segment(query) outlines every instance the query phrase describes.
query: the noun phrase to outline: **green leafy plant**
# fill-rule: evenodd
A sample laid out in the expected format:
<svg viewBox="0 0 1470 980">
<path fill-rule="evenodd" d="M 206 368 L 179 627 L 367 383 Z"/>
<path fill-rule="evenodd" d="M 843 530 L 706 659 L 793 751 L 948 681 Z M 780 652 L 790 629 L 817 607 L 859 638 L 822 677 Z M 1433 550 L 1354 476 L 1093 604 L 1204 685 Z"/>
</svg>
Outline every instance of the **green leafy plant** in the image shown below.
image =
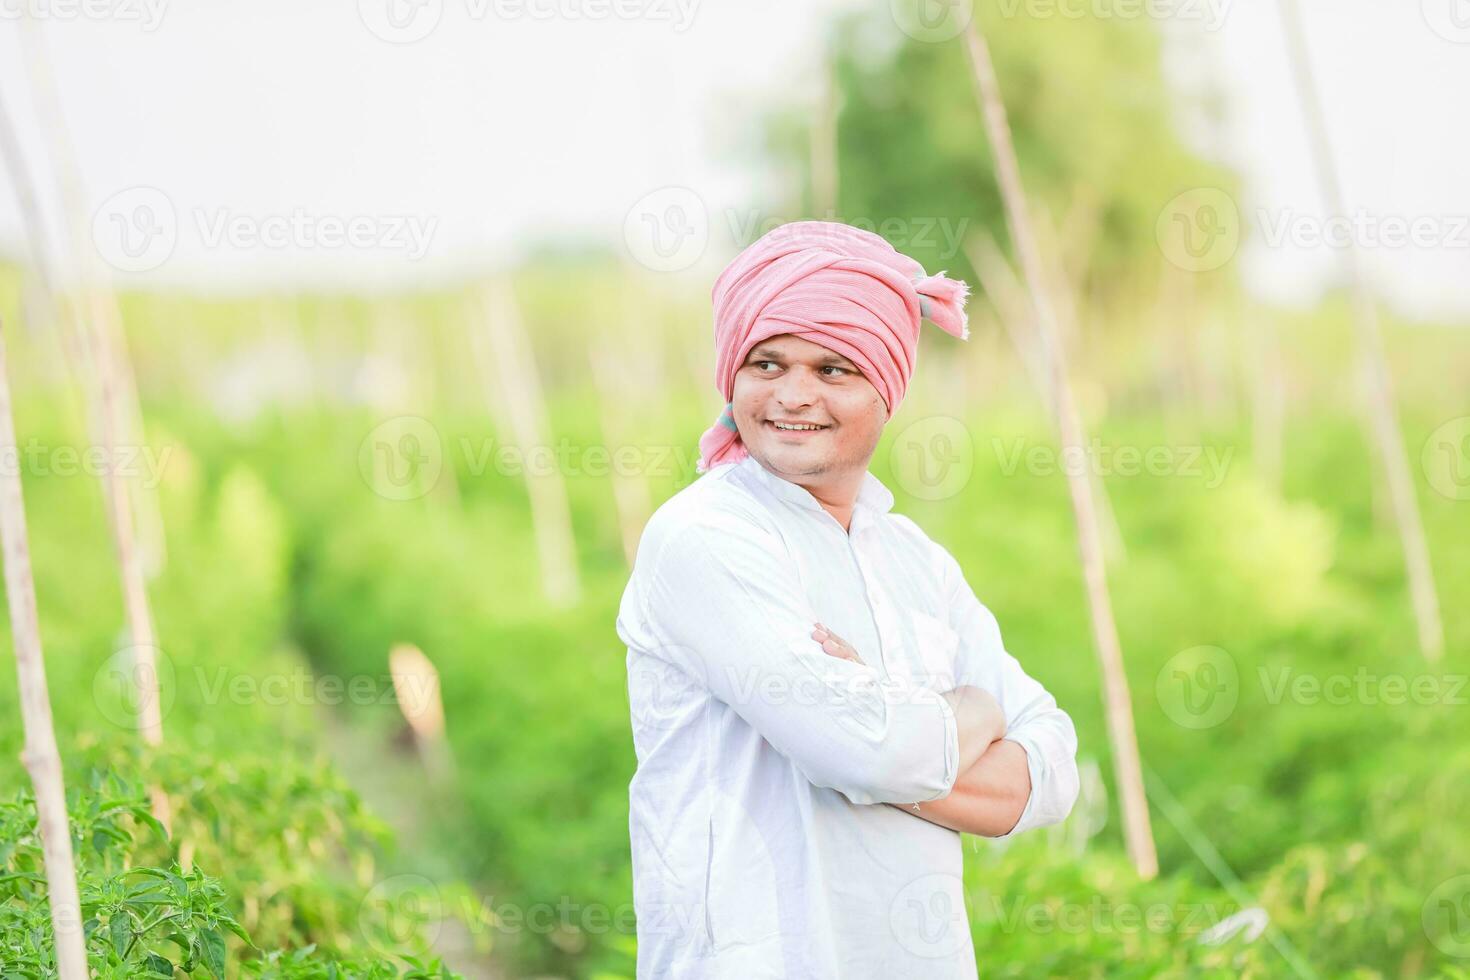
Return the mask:
<svg viewBox="0 0 1470 980">
<path fill-rule="evenodd" d="M 170 843 L 162 825 L 150 813 L 147 795 L 112 773 L 95 775 L 89 786 L 69 798 L 70 825 L 77 859 L 82 925 L 91 974 L 99 980 L 177 977 L 179 973 L 223 979 L 236 975 L 287 980 L 314 978 L 450 978 L 458 976 L 436 960 L 414 956 L 339 958 L 310 945 L 292 950 L 261 950 L 235 916 L 234 903 L 218 879 L 197 866 L 185 869 L 177 860 L 159 867 L 130 865 L 138 850 Z M 24 790 L 0 803 L 0 980 L 40 980 L 57 975 L 41 842 L 37 836 L 34 799 Z M 231 945 L 241 948 L 239 965 L 232 965 Z"/>
</svg>

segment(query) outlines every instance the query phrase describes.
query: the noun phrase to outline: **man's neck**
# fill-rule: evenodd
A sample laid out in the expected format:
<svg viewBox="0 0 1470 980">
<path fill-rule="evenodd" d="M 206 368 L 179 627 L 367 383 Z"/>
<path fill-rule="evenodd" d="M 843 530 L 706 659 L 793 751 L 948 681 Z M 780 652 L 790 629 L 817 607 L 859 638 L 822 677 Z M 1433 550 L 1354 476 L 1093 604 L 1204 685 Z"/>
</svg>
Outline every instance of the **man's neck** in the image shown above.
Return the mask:
<svg viewBox="0 0 1470 980">
<path fill-rule="evenodd" d="M 803 488 L 849 533 L 857 499 L 867 476 L 866 465 L 858 469 L 841 472 L 832 471 L 815 474 L 788 475 L 768 466 L 758 458 L 754 461 L 772 475 Z"/>
<path fill-rule="evenodd" d="M 839 482 L 829 481 L 815 485 L 809 485 L 798 480 L 793 481 L 808 491 L 826 511 L 834 517 L 844 530 L 850 533 L 851 522 L 858 494 L 861 488 L 863 474 L 858 474 L 855 478 L 848 476 Z"/>
</svg>

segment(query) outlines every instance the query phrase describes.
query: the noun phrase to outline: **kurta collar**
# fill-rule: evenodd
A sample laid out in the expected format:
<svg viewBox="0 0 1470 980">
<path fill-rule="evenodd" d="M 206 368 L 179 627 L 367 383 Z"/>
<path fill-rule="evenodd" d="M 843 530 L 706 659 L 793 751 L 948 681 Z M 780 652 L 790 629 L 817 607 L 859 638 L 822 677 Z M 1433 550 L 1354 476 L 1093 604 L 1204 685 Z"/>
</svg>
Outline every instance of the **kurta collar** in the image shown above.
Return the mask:
<svg viewBox="0 0 1470 980">
<path fill-rule="evenodd" d="M 737 464 L 768 488 L 778 497 L 810 510 L 825 511 L 819 501 L 805 488 L 789 481 L 769 471 L 753 456 L 748 455 Z M 864 509 L 873 517 L 888 512 L 893 506 L 895 498 L 885 485 L 870 472 L 866 472 L 855 503 L 855 510 Z"/>
</svg>

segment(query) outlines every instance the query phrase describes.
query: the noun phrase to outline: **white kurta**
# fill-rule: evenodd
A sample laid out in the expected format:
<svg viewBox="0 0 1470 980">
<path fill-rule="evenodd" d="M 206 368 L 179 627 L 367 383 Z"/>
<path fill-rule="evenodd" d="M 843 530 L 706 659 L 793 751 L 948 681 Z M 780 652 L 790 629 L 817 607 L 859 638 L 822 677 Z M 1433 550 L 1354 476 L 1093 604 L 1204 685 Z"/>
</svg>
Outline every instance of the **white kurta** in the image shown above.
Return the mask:
<svg viewBox="0 0 1470 980">
<path fill-rule="evenodd" d="M 974 978 L 977 968 L 963 899 L 961 835 L 883 803 L 924 801 L 946 796 L 959 773 L 955 718 L 940 693 L 962 684 L 983 687 L 995 695 L 1007 718 L 1007 736 L 1026 750 L 1033 792 L 1009 836 L 1064 819 L 1077 796 L 1076 737 L 1071 719 L 1003 647 L 996 620 L 974 595 L 954 558 L 907 517 L 890 512 L 894 497 L 875 476 L 865 475 L 848 534 L 809 492 L 747 459 L 713 468 L 660 507 L 644 531 L 616 624 L 628 650 L 629 698 L 638 767 L 629 787 L 639 978 Z M 818 620 L 852 644 L 865 665 L 830 657 L 809 634 Z"/>
</svg>

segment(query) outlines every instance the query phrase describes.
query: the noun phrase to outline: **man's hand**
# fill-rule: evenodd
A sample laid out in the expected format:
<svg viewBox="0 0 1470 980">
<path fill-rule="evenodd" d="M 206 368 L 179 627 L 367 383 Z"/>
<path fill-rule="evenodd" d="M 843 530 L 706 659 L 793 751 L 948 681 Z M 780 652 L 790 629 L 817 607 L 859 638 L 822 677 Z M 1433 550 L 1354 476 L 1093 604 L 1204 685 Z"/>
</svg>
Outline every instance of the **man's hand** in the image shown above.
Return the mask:
<svg viewBox="0 0 1470 980">
<path fill-rule="evenodd" d="M 943 694 L 955 714 L 958 731 L 959 753 L 959 771 L 963 773 L 976 763 L 991 745 L 1005 734 L 1007 724 L 1003 710 L 991 693 L 979 687 L 961 686 Z M 814 624 L 812 637 L 820 642 L 824 651 L 830 656 L 859 663 L 863 662 L 851 644 L 818 622 Z"/>
<path fill-rule="evenodd" d="M 943 694 L 956 717 L 960 757 L 958 778 L 949 796 L 922 804 L 888 804 L 948 829 L 986 836 L 1002 836 L 1016 825 L 1032 791 L 1025 749 L 1013 742 L 1003 742 L 1008 723 L 1003 710 L 991 692 L 976 686 L 961 686 Z M 864 663 L 851 644 L 817 622 L 812 634 L 829 656 Z"/>
<path fill-rule="evenodd" d="M 828 655 L 841 659 L 849 660 L 860 664 L 864 663 L 851 645 L 826 628 L 820 623 L 816 623 L 811 637 L 817 640 Z"/>
</svg>

